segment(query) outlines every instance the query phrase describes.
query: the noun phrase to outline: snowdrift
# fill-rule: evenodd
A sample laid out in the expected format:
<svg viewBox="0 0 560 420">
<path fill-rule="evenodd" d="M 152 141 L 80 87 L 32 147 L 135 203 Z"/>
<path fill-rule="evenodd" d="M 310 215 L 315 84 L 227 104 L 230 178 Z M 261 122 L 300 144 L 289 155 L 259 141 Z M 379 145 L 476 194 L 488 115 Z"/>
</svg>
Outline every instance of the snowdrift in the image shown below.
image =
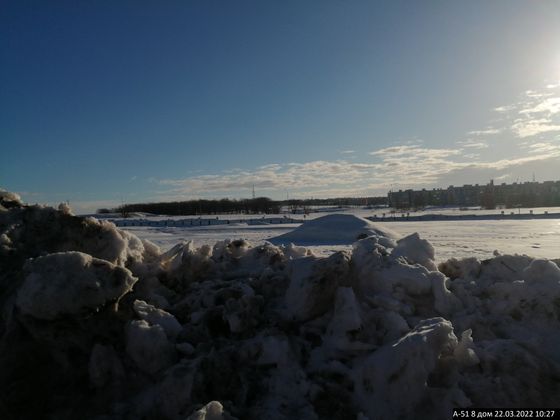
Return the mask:
<svg viewBox="0 0 560 420">
<path fill-rule="evenodd" d="M 355 242 L 352 251 L 319 258 L 303 247 L 266 244 L 254 247 L 242 240 L 222 241 L 211 247 L 182 243 L 165 253 L 106 222 L 73 216 L 68 210 L 23 205 L 17 196 L 0 193 L 0 407 L 3 419 L 299 419 L 448 419 L 453 407 L 544 407 L 557 405 L 560 397 L 560 270 L 556 262 L 515 255 L 499 255 L 490 260 L 452 259 L 435 268 L 431 244 L 414 235 L 396 241 L 376 234 Z"/>
<path fill-rule="evenodd" d="M 361 217 L 348 214 L 332 214 L 308 221 L 292 231 L 268 240 L 275 245 L 293 243 L 297 245 L 309 246 L 316 245 L 350 245 L 360 239 L 371 236 L 375 236 L 381 238 L 385 238 L 383 244 L 391 244 L 390 240 L 394 240 L 398 238 L 398 234 L 390 230 Z"/>
</svg>

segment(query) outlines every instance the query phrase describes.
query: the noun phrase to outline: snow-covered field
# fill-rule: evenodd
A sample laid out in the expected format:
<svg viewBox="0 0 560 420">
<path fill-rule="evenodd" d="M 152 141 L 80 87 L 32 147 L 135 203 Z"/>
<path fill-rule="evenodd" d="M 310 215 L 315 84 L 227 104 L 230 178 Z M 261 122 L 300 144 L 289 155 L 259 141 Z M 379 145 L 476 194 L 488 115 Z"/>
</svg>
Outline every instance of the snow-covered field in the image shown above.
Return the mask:
<svg viewBox="0 0 560 420">
<path fill-rule="evenodd" d="M 384 226 L 393 230 L 402 235 L 406 235 L 416 232 L 431 242 L 435 249 L 437 262 L 453 257 L 464 257 L 491 258 L 495 250 L 503 254 L 525 254 L 536 257 L 547 258 L 560 258 L 560 219 L 546 219 L 544 220 L 478 220 L 422 222 L 378 222 L 379 226 Z M 153 242 L 164 249 L 169 249 L 180 241 L 194 240 L 195 245 L 213 245 L 216 241 L 230 238 L 237 239 L 244 238 L 258 245 L 276 236 L 290 232 L 299 226 L 298 224 L 251 226 L 244 224 L 235 225 L 203 226 L 190 228 L 172 227 L 124 227 L 128 231 Z M 317 253 L 326 255 L 334 251 L 351 248 L 348 246 L 323 246 L 310 246 Z"/>
<path fill-rule="evenodd" d="M 462 223 L 393 223 L 381 226 L 351 214 L 334 214 L 297 226 L 220 226 L 200 228 L 143 228 L 119 229 L 109 222 L 73 216 L 67 206 L 53 208 L 23 205 L 16 195 L 0 191 L 0 411 L 5 419 L 146 419 L 183 420 L 286 419 L 320 420 L 452 419 L 452 408 L 483 407 L 555 407 L 560 399 L 560 261 L 519 255 L 485 255 L 499 241 L 537 252 L 543 250 L 558 259 L 558 224 L 481 223 L 458 230 Z M 163 252 L 151 242 L 135 236 L 134 231 L 167 245 L 183 237 L 203 245 L 181 242 Z M 434 251 L 454 256 L 437 264 Z M 252 235 L 253 244 L 245 240 L 215 240 Z M 288 243 L 301 241 L 316 244 L 309 248 Z M 477 258 L 476 249 L 488 260 Z"/>
</svg>

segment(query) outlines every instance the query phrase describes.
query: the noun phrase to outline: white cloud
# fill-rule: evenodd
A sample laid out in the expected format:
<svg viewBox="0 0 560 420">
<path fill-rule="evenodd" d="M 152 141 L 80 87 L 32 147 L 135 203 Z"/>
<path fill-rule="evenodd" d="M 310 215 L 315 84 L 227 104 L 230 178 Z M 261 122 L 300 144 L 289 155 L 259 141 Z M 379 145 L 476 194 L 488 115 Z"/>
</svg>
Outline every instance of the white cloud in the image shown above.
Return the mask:
<svg viewBox="0 0 560 420">
<path fill-rule="evenodd" d="M 348 185 L 367 179 L 374 165 L 361 163 L 352 163 L 342 160 L 333 162 L 325 161 L 315 161 L 304 163 L 291 163 L 283 165 L 278 164 L 261 166 L 255 170 L 240 170 L 230 173 L 196 176 L 178 180 L 169 179 L 160 181 L 160 184 L 174 187 L 174 191 L 192 194 L 215 193 L 221 193 L 230 191 L 249 190 L 253 185 L 260 190 L 304 189 L 323 188 L 330 185 Z"/>
<path fill-rule="evenodd" d="M 549 132 L 553 132 L 560 131 L 560 124 L 553 123 L 551 119 L 545 118 L 538 119 L 520 119 L 516 120 L 512 126 L 512 130 L 518 137 L 523 138 Z"/>
<path fill-rule="evenodd" d="M 283 166 L 279 164 L 267 164 L 269 165 L 264 165 L 259 167 L 258 169 L 267 171 L 268 170 L 277 170 L 281 168 Z M 238 168 L 233 171 L 234 172 L 238 172 L 242 170 Z"/>
<path fill-rule="evenodd" d="M 550 84 L 546 86 L 547 90 L 527 90 L 524 94 L 523 99 L 515 105 L 507 105 L 494 109 L 499 112 L 516 110 L 517 119 L 510 115 L 510 120 L 509 127 L 511 131 L 516 137 L 525 138 L 535 136 L 542 136 L 543 134 L 560 131 L 560 83 L 558 84 Z"/>
<path fill-rule="evenodd" d="M 356 152 L 353 150 L 344 150 L 339 152 L 342 154 L 353 154 Z"/>
<path fill-rule="evenodd" d="M 527 90 L 525 93 L 526 96 L 530 98 L 540 98 L 547 97 L 552 95 L 552 93 L 546 92 L 540 92 L 532 90 Z"/>
<path fill-rule="evenodd" d="M 489 147 L 487 143 L 470 139 L 466 140 L 457 142 L 457 144 L 461 146 L 462 148 L 481 149 L 487 148 Z"/>
<path fill-rule="evenodd" d="M 468 133 L 469 135 L 480 136 L 491 135 L 496 134 L 498 134 L 502 131 L 500 129 L 492 128 L 488 128 L 484 130 L 479 130 L 471 131 Z"/>
<path fill-rule="evenodd" d="M 494 108 L 494 111 L 502 113 L 508 112 L 513 110 L 517 107 L 514 105 L 503 105 L 505 106 L 501 106 Z"/>
<path fill-rule="evenodd" d="M 524 109 L 518 112 L 521 114 L 538 114 L 542 113 L 552 115 L 560 112 L 560 97 L 552 97 L 539 102 L 529 108 Z"/>
<path fill-rule="evenodd" d="M 460 153 L 461 149 L 424 148 L 417 145 L 403 145 L 399 146 L 394 146 L 385 148 L 368 153 L 373 156 L 379 156 L 383 158 L 394 158 L 415 156 L 416 157 L 444 157 L 456 155 Z"/>
<path fill-rule="evenodd" d="M 556 144 L 551 142 L 539 142 L 525 145 L 526 148 L 529 149 L 529 153 L 545 153 L 549 154 L 554 155 L 560 154 L 560 144 Z"/>
<path fill-rule="evenodd" d="M 250 196 L 253 185 L 259 194 L 278 197 L 283 196 L 286 189 L 290 191 L 290 196 L 297 197 L 355 196 L 377 194 L 385 194 L 392 184 L 399 182 L 411 188 L 430 186 L 445 184 L 452 174 L 461 174 L 461 178 L 470 181 L 479 173 L 498 178 L 503 170 L 536 162 L 549 162 L 560 157 L 560 148 L 555 145 L 542 142 L 527 145 L 529 153 L 525 152 L 521 156 L 483 161 L 479 153 L 472 153 L 472 149 L 488 147 L 483 143 L 477 144 L 471 141 L 464 141 L 463 148 L 453 149 L 421 147 L 417 145 L 402 145 L 389 147 L 370 152 L 374 162 L 353 162 L 346 160 L 308 162 L 264 165 L 251 170 L 238 170 L 205 175 L 193 176 L 181 179 L 170 179 L 160 180 L 159 184 L 166 189 L 162 193 L 168 198 L 181 199 L 205 196 Z"/>
</svg>

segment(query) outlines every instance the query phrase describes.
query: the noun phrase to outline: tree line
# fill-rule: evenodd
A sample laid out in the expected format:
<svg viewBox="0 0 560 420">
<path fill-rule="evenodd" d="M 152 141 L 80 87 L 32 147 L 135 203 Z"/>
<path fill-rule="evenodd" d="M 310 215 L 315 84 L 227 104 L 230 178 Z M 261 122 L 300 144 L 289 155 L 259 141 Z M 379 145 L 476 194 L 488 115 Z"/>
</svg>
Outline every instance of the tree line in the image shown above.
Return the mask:
<svg viewBox="0 0 560 420">
<path fill-rule="evenodd" d="M 309 212 L 312 206 L 323 206 L 382 205 L 387 203 L 386 197 L 348 198 L 293 200 L 276 201 L 266 197 L 258 197 L 253 199 L 225 199 L 211 200 L 205 199 L 169 202 L 146 203 L 124 204 L 113 209 L 105 208 L 96 210 L 98 214 L 111 213 L 118 213 L 125 217 L 131 213 L 138 212 L 167 215 L 238 214 L 278 214 L 284 208 L 293 213 Z"/>
<path fill-rule="evenodd" d="M 263 214 L 280 213 L 280 207 L 278 203 L 266 197 L 259 197 L 252 199 L 242 199 L 238 200 L 232 199 L 208 200 L 204 199 L 184 201 L 167 202 L 145 203 L 125 204 L 113 209 L 99 209 L 97 213 L 118 213 L 124 216 L 134 212 L 141 212 L 165 215 L 191 215 L 214 214 Z"/>
</svg>

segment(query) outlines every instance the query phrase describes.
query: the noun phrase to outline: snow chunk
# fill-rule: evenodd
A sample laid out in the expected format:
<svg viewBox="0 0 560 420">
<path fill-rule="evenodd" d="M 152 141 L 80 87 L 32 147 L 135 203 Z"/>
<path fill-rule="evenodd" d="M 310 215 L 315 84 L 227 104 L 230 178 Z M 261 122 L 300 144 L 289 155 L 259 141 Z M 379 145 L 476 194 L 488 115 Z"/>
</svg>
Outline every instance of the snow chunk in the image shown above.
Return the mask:
<svg viewBox="0 0 560 420">
<path fill-rule="evenodd" d="M 524 269 L 517 272 L 509 278 L 499 280 L 491 278 L 494 282 L 490 284 L 487 289 L 493 299 L 489 304 L 490 312 L 496 314 L 510 314 L 516 319 L 521 319 L 531 313 L 533 318 L 538 314 L 549 319 L 555 319 L 559 311 L 557 302 L 560 298 L 560 270 L 554 262 L 546 260 L 534 260 Z"/>
<path fill-rule="evenodd" d="M 292 260 L 289 268 L 291 280 L 285 297 L 286 311 L 289 318 L 300 320 L 309 320 L 326 312 L 333 303 L 334 295 L 340 280 L 348 276 L 349 270 L 349 255 L 343 252 L 338 252 L 325 259 L 320 259 L 312 257 L 306 257 Z"/>
<path fill-rule="evenodd" d="M 159 325 L 149 325 L 145 320 L 135 321 L 130 322 L 126 330 L 127 343 L 126 348 L 127 353 L 141 370 L 150 374 L 155 374 L 172 365 L 175 360 L 176 355 L 174 346 L 168 339 L 163 328 Z"/>
<path fill-rule="evenodd" d="M 397 245 L 394 249 L 391 255 L 395 258 L 401 256 L 405 257 L 412 264 L 417 263 L 427 268 L 428 270 L 433 271 L 438 270 L 434 262 L 435 256 L 435 251 L 432 245 L 427 240 L 421 239 L 416 232 L 397 241 Z"/>
<path fill-rule="evenodd" d="M 477 258 L 473 257 L 468 258 L 459 259 L 453 258 L 439 264 L 438 269 L 447 276 L 453 279 L 461 277 L 466 278 L 476 278 L 480 275 L 481 265 Z"/>
<path fill-rule="evenodd" d="M 531 262 L 529 266 L 523 270 L 522 277 L 528 284 L 535 285 L 548 285 L 554 289 L 560 282 L 560 268 L 552 261 L 544 259 L 536 259 Z"/>
<path fill-rule="evenodd" d="M 325 343 L 335 352 L 329 352 L 335 355 L 340 354 L 355 354 L 366 351 L 370 351 L 376 346 L 358 341 L 358 336 L 362 329 L 362 320 L 360 307 L 352 288 L 348 287 L 339 287 L 336 292 L 334 309 L 333 314 L 327 329 Z"/>
<path fill-rule="evenodd" d="M 504 339 L 497 339 L 493 340 L 477 342 L 477 357 L 481 360 L 476 369 L 463 377 L 461 386 L 477 406 L 484 407 L 488 406 L 499 407 L 513 406 L 524 407 L 548 407 L 557 406 L 560 396 L 560 372 L 559 365 L 544 357 L 539 348 L 528 348 L 514 340 Z"/>
<path fill-rule="evenodd" d="M 214 267 L 214 261 L 210 258 L 213 251 L 209 246 L 203 246 L 197 249 L 192 241 L 179 243 L 160 257 L 161 264 L 168 273 L 168 281 L 169 285 L 182 292 L 194 278 L 200 278 L 209 274 Z"/>
<path fill-rule="evenodd" d="M 285 254 L 288 259 L 303 258 L 301 257 L 312 256 L 314 255 L 312 251 L 311 250 L 304 247 L 297 246 L 290 242 L 287 246 L 283 246 L 282 249 L 283 253 Z"/>
<path fill-rule="evenodd" d="M 392 293 L 396 288 L 400 288 L 409 295 L 421 295 L 430 293 L 432 289 L 432 280 L 430 276 L 430 272 L 422 266 L 418 265 L 413 266 L 397 262 L 372 272 L 363 272 L 359 279 L 360 281 L 360 287 L 363 292 L 372 294 L 379 293 Z"/>
<path fill-rule="evenodd" d="M 174 316 L 163 310 L 155 307 L 142 300 L 135 300 L 133 304 L 133 308 L 137 316 L 146 321 L 151 325 L 157 325 L 161 326 L 169 338 L 174 339 L 182 329 L 181 325 Z"/>
<path fill-rule="evenodd" d="M 221 403 L 217 401 L 211 401 L 201 409 L 195 412 L 188 417 L 187 420 L 224 420 L 223 411 L 223 407 Z"/>
<path fill-rule="evenodd" d="M 472 337 L 472 330 L 468 329 L 463 332 L 461 336 L 458 346 L 454 349 L 454 355 L 457 361 L 461 364 L 465 366 L 470 366 L 478 364 L 480 360 L 479 359 L 474 349 L 474 343 Z"/>
<path fill-rule="evenodd" d="M 346 287 L 339 287 L 336 292 L 334 315 L 329 326 L 329 330 L 332 335 L 344 336 L 349 332 L 359 330 L 362 325 L 361 317 L 359 311 L 359 307 L 352 288 Z"/>
<path fill-rule="evenodd" d="M 121 362 L 113 347 L 99 344 L 95 344 L 91 353 L 89 364 L 89 375 L 91 384 L 97 388 L 101 388 L 107 385 L 114 384 L 124 380 L 125 372 Z"/>
<path fill-rule="evenodd" d="M 298 245 L 308 246 L 313 245 L 349 245 L 360 239 L 370 236 L 393 239 L 397 239 L 399 235 L 389 229 L 380 226 L 366 219 L 354 215 L 346 214 L 330 214 L 304 223 L 293 231 L 268 240 L 274 244 L 287 244 L 292 243 Z"/>
<path fill-rule="evenodd" d="M 24 269 L 27 274 L 24 282 L 17 294 L 16 304 L 22 312 L 40 319 L 52 320 L 63 315 L 78 315 L 92 311 L 96 311 L 106 304 L 112 302 L 117 303 L 122 296 L 130 291 L 137 280 L 129 270 L 79 252 L 68 252 L 64 253 L 56 253 L 30 260 L 25 265 Z"/>
<path fill-rule="evenodd" d="M 261 350 L 260 355 L 257 361 L 257 365 L 274 365 L 282 367 L 289 365 L 292 355 L 288 340 L 282 336 L 266 336 L 261 339 Z"/>
<path fill-rule="evenodd" d="M 18 194 L 4 190 L 5 189 L 0 189 L 0 208 L 2 207 L 6 209 L 24 206 L 20 196 Z"/>
<path fill-rule="evenodd" d="M 462 305 L 460 301 L 447 287 L 448 280 L 445 275 L 439 272 L 431 272 L 429 275 L 432 281 L 432 290 L 434 297 L 434 308 L 442 315 L 450 315 L 456 312 L 462 308 Z"/>
<path fill-rule="evenodd" d="M 64 214 L 69 215 L 74 215 L 72 210 L 70 206 L 67 202 L 63 202 L 59 204 L 58 209 L 58 210 Z"/>
<path fill-rule="evenodd" d="M 429 375 L 433 372 L 442 353 L 451 351 L 457 344 L 451 323 L 441 318 L 434 318 L 421 321 L 413 330 L 393 345 L 386 345 L 375 352 L 361 363 L 356 365 L 354 369 L 356 403 L 368 417 L 377 419 L 414 418 L 418 412 L 418 407 L 429 394 L 427 383 Z"/>
</svg>

